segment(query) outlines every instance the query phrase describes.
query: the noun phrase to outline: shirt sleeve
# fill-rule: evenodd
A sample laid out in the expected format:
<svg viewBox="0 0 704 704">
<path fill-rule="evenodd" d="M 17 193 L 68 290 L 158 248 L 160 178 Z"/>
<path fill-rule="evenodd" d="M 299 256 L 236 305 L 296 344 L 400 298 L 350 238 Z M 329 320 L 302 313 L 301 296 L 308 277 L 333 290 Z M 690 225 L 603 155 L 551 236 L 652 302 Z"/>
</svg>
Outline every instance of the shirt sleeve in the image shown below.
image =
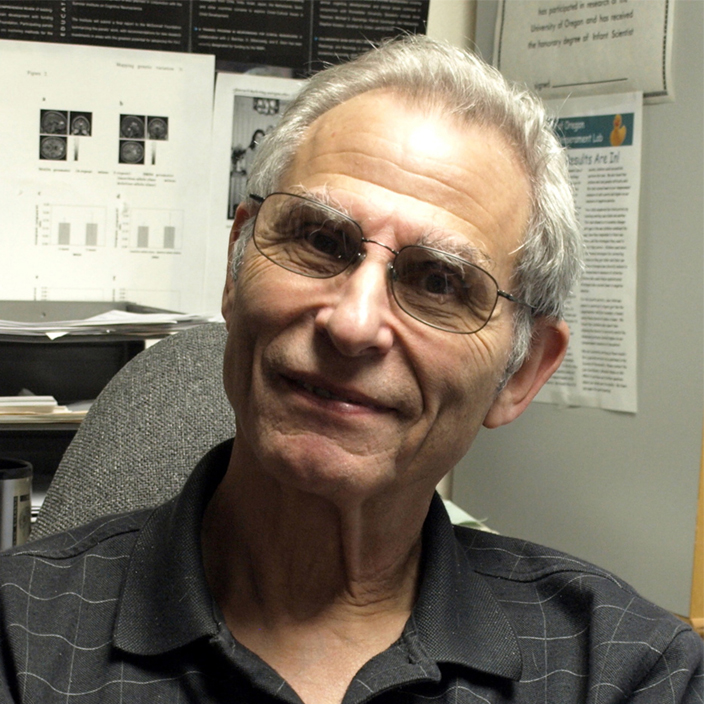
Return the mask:
<svg viewBox="0 0 704 704">
<path fill-rule="evenodd" d="M 643 681 L 628 700 L 629 704 L 704 704 L 704 641 L 692 630 L 685 630 L 678 633 Z"/>
</svg>

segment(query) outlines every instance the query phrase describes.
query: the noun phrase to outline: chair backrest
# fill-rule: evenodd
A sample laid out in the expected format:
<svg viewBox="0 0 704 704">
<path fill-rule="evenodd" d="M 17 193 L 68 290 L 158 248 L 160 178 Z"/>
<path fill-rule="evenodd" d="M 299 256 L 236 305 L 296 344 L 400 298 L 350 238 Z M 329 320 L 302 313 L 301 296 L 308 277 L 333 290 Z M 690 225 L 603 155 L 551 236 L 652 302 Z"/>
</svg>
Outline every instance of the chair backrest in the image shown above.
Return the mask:
<svg viewBox="0 0 704 704">
<path fill-rule="evenodd" d="M 133 358 L 107 385 L 91 408 L 61 460 L 31 534 L 31 540 L 74 527 L 100 516 L 155 505 L 175 495 L 201 456 L 214 445 L 234 435 L 236 419 L 223 390 L 222 369 L 226 332 L 223 324 L 213 323 L 195 327 L 166 338 Z"/>
</svg>

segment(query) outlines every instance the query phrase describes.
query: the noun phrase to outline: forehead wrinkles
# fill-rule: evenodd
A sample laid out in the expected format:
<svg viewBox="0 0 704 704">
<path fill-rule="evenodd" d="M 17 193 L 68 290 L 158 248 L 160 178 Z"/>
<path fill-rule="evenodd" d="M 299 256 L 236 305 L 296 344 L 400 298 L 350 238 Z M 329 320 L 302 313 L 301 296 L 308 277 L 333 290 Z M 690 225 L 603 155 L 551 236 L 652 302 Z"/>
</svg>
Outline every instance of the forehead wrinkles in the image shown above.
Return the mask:
<svg viewBox="0 0 704 704">
<path fill-rule="evenodd" d="M 348 208 L 343 199 L 336 198 L 333 190 L 327 185 L 313 191 L 301 184 L 289 188 L 291 192 L 333 209 L 357 223 L 362 231 L 362 236 L 375 235 L 380 231 L 390 230 L 396 235 L 401 234 L 402 244 L 415 244 L 440 250 L 463 258 L 474 263 L 492 265 L 493 261 L 490 255 L 475 244 L 469 241 L 464 233 L 443 225 L 436 225 L 433 221 L 437 219 L 437 213 L 428 221 L 421 221 L 416 217 L 406 217 L 403 211 L 396 207 L 392 209 L 375 208 L 371 213 L 356 213 L 356 207 Z M 409 235 L 409 242 L 405 242 L 404 233 Z"/>
<path fill-rule="evenodd" d="M 417 202 L 421 200 L 442 210 L 468 227 L 474 237 L 495 239 L 496 235 L 510 231 L 518 236 L 509 244 L 511 250 L 520 244 L 527 224 L 530 210 L 529 183 L 518 157 L 498 130 L 474 125 L 457 125 L 455 120 L 442 118 L 433 122 L 435 131 L 455 132 L 459 139 L 454 142 L 446 139 L 444 143 L 457 146 L 452 153 L 434 153 L 415 148 L 410 136 L 413 124 L 426 125 L 425 117 L 396 104 L 391 106 L 410 119 L 392 121 L 393 116 L 360 120 L 357 111 L 344 110 L 338 116 L 337 107 L 314 122 L 293 163 L 288 176 L 305 181 L 311 187 L 349 183 L 353 189 L 356 182 L 365 186 L 374 185 Z M 410 128 L 397 127 L 410 122 Z M 481 242 L 487 250 L 488 242 Z"/>
</svg>

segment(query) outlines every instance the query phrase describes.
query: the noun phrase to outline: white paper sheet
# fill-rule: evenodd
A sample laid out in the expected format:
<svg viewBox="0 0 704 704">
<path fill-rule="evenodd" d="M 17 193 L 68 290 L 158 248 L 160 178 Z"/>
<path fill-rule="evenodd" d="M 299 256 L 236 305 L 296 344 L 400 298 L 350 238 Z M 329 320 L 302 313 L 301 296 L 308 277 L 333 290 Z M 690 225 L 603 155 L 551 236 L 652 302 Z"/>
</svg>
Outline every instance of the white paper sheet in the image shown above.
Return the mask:
<svg viewBox="0 0 704 704">
<path fill-rule="evenodd" d="M 1 41 L 0 50 L 0 130 L 3 146 L 0 155 L 0 299 L 131 301 L 186 312 L 200 312 L 203 305 L 203 274 L 206 254 L 208 184 L 214 60 L 211 56 L 25 42 Z"/>
<path fill-rule="evenodd" d="M 121 310 L 111 310 L 90 317 L 81 319 L 32 322 L 0 319 L 0 336 L 47 337 L 53 340 L 68 335 L 104 335 L 113 333 L 152 338 L 161 337 L 208 322 L 216 322 L 215 319 L 196 314 L 156 313 L 140 313 Z"/>
<path fill-rule="evenodd" d="M 659 102 L 672 99 L 671 67 L 673 0 L 502 0 L 498 12 L 493 63 L 508 78 L 525 83 L 545 99 L 561 97 L 642 91 L 649 102 Z"/>
<path fill-rule="evenodd" d="M 562 366 L 537 396 L 538 401 L 595 407 L 633 413 L 637 412 L 636 264 L 641 154 L 642 93 L 580 98 L 550 104 L 559 116 L 558 128 L 569 151 L 570 173 L 575 192 L 576 207 L 586 246 L 586 269 L 580 287 L 571 298 L 566 317 L 571 331 L 570 347 Z"/>
<path fill-rule="evenodd" d="M 0 397 L 0 425 L 9 424 L 44 423 L 69 422 L 80 423 L 87 414 L 87 410 L 76 411 L 65 406 L 59 406 L 55 398 L 51 396 L 22 395 L 9 397 L 5 396 Z"/>
<path fill-rule="evenodd" d="M 219 311 L 227 264 L 227 245 L 236 207 L 240 200 L 247 195 L 244 191 L 248 169 L 258 142 L 277 123 L 282 111 L 303 85 L 303 81 L 286 78 L 247 74 L 217 73 L 215 92 L 211 159 L 210 229 L 205 300 L 208 312 Z"/>
</svg>

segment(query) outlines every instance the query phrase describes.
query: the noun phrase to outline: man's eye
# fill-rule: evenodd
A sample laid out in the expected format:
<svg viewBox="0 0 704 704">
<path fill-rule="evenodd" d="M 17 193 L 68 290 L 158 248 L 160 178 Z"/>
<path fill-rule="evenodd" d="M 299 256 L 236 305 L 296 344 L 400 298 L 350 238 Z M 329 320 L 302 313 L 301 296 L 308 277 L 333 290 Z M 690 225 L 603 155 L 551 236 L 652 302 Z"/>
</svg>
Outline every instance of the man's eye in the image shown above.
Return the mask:
<svg viewBox="0 0 704 704">
<path fill-rule="evenodd" d="M 408 281 L 420 294 L 445 297 L 462 297 L 465 288 L 463 272 L 452 267 L 436 261 L 425 260 L 427 261 L 416 262 L 415 266 L 407 269 L 405 273 Z"/>
<path fill-rule="evenodd" d="M 431 294 L 448 296 L 457 294 L 460 287 L 461 283 L 456 272 L 434 272 L 432 273 L 427 273 L 423 279 L 422 284 L 424 291 Z"/>
<path fill-rule="evenodd" d="M 303 234 L 303 238 L 317 251 L 323 254 L 337 258 L 345 257 L 346 245 L 346 239 L 343 233 L 320 229 L 311 229 Z"/>
<path fill-rule="evenodd" d="M 297 230 L 295 238 L 300 244 L 308 248 L 310 252 L 319 255 L 323 255 L 330 258 L 347 260 L 354 254 L 354 243 L 348 234 L 343 230 L 335 227 L 331 227 L 328 223 L 322 224 L 314 222 L 301 223 Z"/>
<path fill-rule="evenodd" d="M 449 262 L 432 259 L 422 259 L 414 262 L 406 262 L 401 271 L 400 283 L 406 286 L 404 293 L 407 302 L 417 305 L 425 305 L 442 306 L 445 311 L 456 310 L 484 311 L 491 303 L 491 297 L 484 277 L 481 272 L 470 267 L 455 267 Z"/>
</svg>

